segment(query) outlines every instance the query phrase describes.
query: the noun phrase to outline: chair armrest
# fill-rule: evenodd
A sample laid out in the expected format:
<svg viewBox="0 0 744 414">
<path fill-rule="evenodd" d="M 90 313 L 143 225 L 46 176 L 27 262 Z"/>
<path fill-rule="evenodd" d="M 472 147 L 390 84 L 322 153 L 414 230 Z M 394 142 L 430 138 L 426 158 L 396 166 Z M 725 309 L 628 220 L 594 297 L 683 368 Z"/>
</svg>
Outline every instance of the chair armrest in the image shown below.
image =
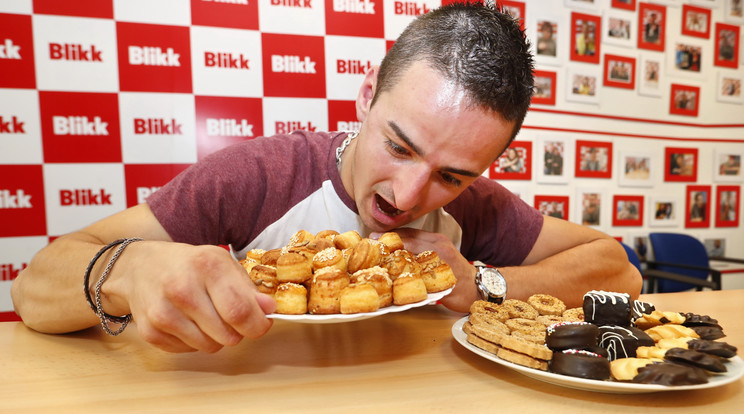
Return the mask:
<svg viewBox="0 0 744 414">
<path fill-rule="evenodd" d="M 710 257 L 709 259 L 711 260 L 718 261 L 735 263 L 744 264 L 744 259 L 735 258 L 723 257 Z"/>
<path fill-rule="evenodd" d="M 651 279 L 656 279 L 656 278 L 669 280 L 686 283 L 697 286 L 710 288 L 714 290 L 720 290 L 719 285 L 712 281 L 674 273 L 652 269 L 647 269 L 642 272 L 642 276 Z"/>
<path fill-rule="evenodd" d="M 674 267 L 682 269 L 702 270 L 708 272 L 711 276 L 711 282 L 715 285 L 711 287 L 714 290 L 721 290 L 721 271 L 719 270 L 708 267 L 684 264 L 653 261 L 647 261 L 648 270 L 658 271 L 657 267 L 660 266 Z M 704 286 L 690 281 L 685 283 L 693 284 L 697 286 Z M 689 279 L 694 280 L 705 280 L 700 278 L 689 277 Z M 666 273 L 673 274 L 675 273 L 663 272 Z M 683 275 L 676 275 L 680 276 L 688 277 Z M 682 281 L 681 279 L 676 281 Z"/>
</svg>

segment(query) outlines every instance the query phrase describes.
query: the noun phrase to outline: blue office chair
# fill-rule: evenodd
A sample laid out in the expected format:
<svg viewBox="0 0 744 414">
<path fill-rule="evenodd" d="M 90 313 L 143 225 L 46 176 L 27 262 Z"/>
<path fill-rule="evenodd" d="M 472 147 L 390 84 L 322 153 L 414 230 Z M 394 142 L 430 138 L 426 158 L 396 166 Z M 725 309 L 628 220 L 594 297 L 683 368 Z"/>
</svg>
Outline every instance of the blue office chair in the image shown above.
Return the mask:
<svg viewBox="0 0 744 414">
<path fill-rule="evenodd" d="M 649 238 L 655 260 L 646 261 L 647 269 L 641 273 L 648 280 L 648 293 L 659 293 L 685 291 L 694 288 L 699 291 L 705 287 L 715 290 L 721 290 L 721 272 L 711 268 L 706 250 L 703 244 L 695 238 L 686 234 L 670 233 L 650 233 Z"/>
</svg>

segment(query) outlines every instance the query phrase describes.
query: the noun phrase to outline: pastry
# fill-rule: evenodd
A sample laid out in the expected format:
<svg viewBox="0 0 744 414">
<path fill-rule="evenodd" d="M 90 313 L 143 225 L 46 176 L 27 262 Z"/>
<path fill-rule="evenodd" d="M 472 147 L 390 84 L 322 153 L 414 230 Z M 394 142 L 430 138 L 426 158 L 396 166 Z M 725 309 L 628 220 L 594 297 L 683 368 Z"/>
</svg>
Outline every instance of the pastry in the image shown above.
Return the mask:
<svg viewBox="0 0 744 414">
<path fill-rule="evenodd" d="M 249 273 L 251 271 L 254 266 L 259 265 L 261 264 L 259 260 L 251 259 L 252 258 L 248 258 L 244 259 L 239 261 L 239 262 L 244 269 Z"/>
<path fill-rule="evenodd" d="M 326 267 L 334 267 L 344 271 L 348 270 L 346 260 L 343 256 L 342 252 L 334 247 L 329 247 L 317 253 L 312 260 L 312 265 L 315 270 Z"/>
<path fill-rule="evenodd" d="M 655 326 L 666 324 L 681 324 L 685 321 L 685 317 L 680 312 L 663 312 L 658 310 L 654 310 L 648 314 L 643 315 L 634 321 L 635 325 L 639 328 L 644 330 Z"/>
<path fill-rule="evenodd" d="M 394 232 L 386 232 L 381 235 L 378 239 L 379 242 L 386 246 L 388 252 L 391 253 L 398 250 L 404 249 L 404 245 L 402 240 L 398 233 Z"/>
<path fill-rule="evenodd" d="M 608 351 L 608 358 L 610 361 L 621 358 L 636 357 L 636 349 L 641 346 L 654 346 L 655 342 L 649 335 L 637 328 L 633 327 L 611 326 L 599 326 L 598 345 Z"/>
<path fill-rule="evenodd" d="M 277 304 L 276 313 L 283 314 L 294 314 L 294 315 L 307 313 L 307 305 L 308 301 L 306 288 L 300 284 L 292 283 L 283 283 L 276 288 L 275 299 Z"/>
<path fill-rule="evenodd" d="M 548 370 L 548 361 L 542 360 L 508 349 L 502 347 L 497 351 L 496 355 L 500 358 L 513 363 L 535 369 L 546 371 Z"/>
<path fill-rule="evenodd" d="M 663 385 L 682 385 L 703 384 L 708 382 L 708 376 L 704 370 L 693 366 L 682 365 L 669 362 L 649 364 L 638 369 L 638 374 L 631 380 L 635 383 L 639 383 Z"/>
<path fill-rule="evenodd" d="M 550 360 L 553 355 L 552 351 L 544 345 L 538 344 L 510 335 L 503 338 L 500 345 L 504 348 L 527 355 L 534 358 L 547 361 Z"/>
<path fill-rule="evenodd" d="M 477 312 L 479 313 L 474 313 L 469 316 L 469 320 L 472 324 L 485 325 L 490 325 L 495 327 L 500 331 L 507 335 L 511 333 L 511 329 L 503 322 L 498 319 L 495 315 L 489 313 L 483 312 Z"/>
<path fill-rule="evenodd" d="M 547 327 L 546 332 L 546 344 L 551 350 L 580 349 L 585 349 L 589 347 L 597 346 L 598 342 L 599 329 L 596 325 L 585 322 L 562 322 Z"/>
<path fill-rule="evenodd" d="M 331 267 L 326 267 L 316 271 L 311 280 L 308 298 L 308 311 L 312 314 L 335 314 L 340 313 L 340 297 L 342 292 L 350 283 L 349 277 L 347 273 L 339 269 Z"/>
<path fill-rule="evenodd" d="M 369 239 L 363 239 L 353 248 L 349 257 L 347 266 L 348 272 L 352 274 L 360 270 L 380 265 L 382 257 L 382 253 L 379 247 Z"/>
<path fill-rule="evenodd" d="M 727 368 L 723 363 L 721 358 L 717 356 L 701 352 L 693 349 L 671 348 L 664 353 L 664 358 L 672 362 L 691 365 L 713 372 L 720 373 L 727 372 Z"/>
<path fill-rule="evenodd" d="M 611 374 L 610 367 L 610 361 L 606 358 L 604 358 L 597 354 L 588 351 L 573 349 L 569 349 L 554 353 L 550 361 L 549 368 L 551 372 L 580 378 L 602 380 L 609 379 Z"/>
<path fill-rule="evenodd" d="M 305 230 L 300 230 L 291 236 L 287 246 L 300 246 L 305 245 L 309 242 L 315 238 L 315 235 Z"/>
<path fill-rule="evenodd" d="M 583 307 L 579 307 L 575 308 L 568 309 L 563 313 L 562 317 L 567 321 L 584 321 L 584 314 Z"/>
<path fill-rule="evenodd" d="M 527 299 L 527 301 L 531 306 L 537 310 L 540 315 L 562 315 L 566 308 L 564 302 L 557 298 L 546 294 L 534 294 Z"/>
<path fill-rule="evenodd" d="M 351 314 L 377 311 L 379 308 L 379 296 L 376 290 L 371 284 L 362 283 L 360 284 L 351 284 L 342 290 L 339 301 L 340 311 L 343 314 Z"/>
<path fill-rule="evenodd" d="M 246 254 L 246 259 L 251 259 L 260 263 L 262 257 L 266 252 L 266 250 L 262 249 L 250 249 Z"/>
<path fill-rule="evenodd" d="M 457 280 L 451 268 L 447 263 L 441 262 L 439 265 L 432 269 L 422 272 L 422 278 L 425 284 L 428 293 L 434 293 L 443 291 L 453 287 Z"/>
<path fill-rule="evenodd" d="M 518 331 L 527 334 L 541 333 L 545 332 L 545 326 L 535 320 L 523 318 L 511 318 L 505 322 L 506 325 L 510 330 L 512 332 Z"/>
<path fill-rule="evenodd" d="M 415 259 L 421 266 L 422 271 L 426 271 L 437 267 L 441 262 L 441 261 L 437 253 L 434 251 L 429 250 L 420 253 L 416 255 Z"/>
<path fill-rule="evenodd" d="M 378 266 L 376 266 L 371 268 L 359 270 L 351 276 L 351 283 L 357 284 L 360 283 L 367 283 L 374 287 L 378 295 L 379 303 L 379 308 L 383 308 L 392 305 L 393 301 L 393 296 L 392 289 L 393 283 L 387 274 L 387 270 Z"/>
<path fill-rule="evenodd" d="M 495 354 L 499 351 L 500 347 L 498 344 L 493 343 L 478 336 L 474 334 L 467 334 L 467 341 L 477 347 L 491 353 Z"/>
<path fill-rule="evenodd" d="M 402 305 L 414 303 L 422 301 L 428 297 L 425 284 L 421 277 L 410 273 L 402 273 L 393 283 L 393 303 L 396 305 Z"/>
<path fill-rule="evenodd" d="M 277 249 L 272 249 L 265 252 L 261 257 L 261 264 L 266 265 L 272 266 L 276 266 L 277 261 L 282 252 L 278 247 Z"/>
<path fill-rule="evenodd" d="M 655 326 L 644 331 L 649 336 L 656 342 L 661 339 L 676 338 L 686 337 L 699 338 L 699 335 L 691 328 L 680 325 L 668 324 L 664 325 Z"/>
<path fill-rule="evenodd" d="M 690 326 L 689 329 L 692 329 L 701 339 L 712 340 L 718 339 L 722 338 L 726 336 L 720 326 Z"/>
<path fill-rule="evenodd" d="M 685 320 L 682 324 L 686 326 L 720 326 L 717 320 L 707 315 L 703 315 L 692 313 L 685 313 L 681 314 L 685 317 Z"/>
<path fill-rule="evenodd" d="M 277 280 L 281 283 L 289 282 L 296 283 L 302 283 L 308 280 L 312 277 L 312 262 L 304 255 L 297 253 L 284 253 L 277 259 L 276 268 Z"/>
<path fill-rule="evenodd" d="M 490 342 L 497 344 L 501 344 L 504 339 L 509 335 L 509 331 L 507 327 L 504 331 L 505 325 L 500 325 L 484 324 L 476 322 L 470 322 L 470 327 L 471 333 L 480 337 Z"/>
<path fill-rule="evenodd" d="M 509 311 L 500 305 L 483 300 L 478 300 L 472 303 L 469 310 L 472 318 L 473 316 L 478 315 L 490 319 L 496 320 L 500 322 L 504 322 L 510 318 Z"/>
<path fill-rule="evenodd" d="M 566 322 L 566 319 L 563 318 L 563 316 L 553 315 L 539 315 L 535 320 L 540 323 L 544 325 L 546 328 L 550 326 L 557 323 Z"/>
<path fill-rule="evenodd" d="M 531 305 L 526 302 L 516 299 L 508 299 L 503 302 L 501 306 L 506 309 L 510 316 L 510 318 L 516 318 L 535 319 L 540 314 Z"/>
<path fill-rule="evenodd" d="M 257 287 L 258 291 L 262 293 L 268 294 L 273 296 L 275 293 L 279 284 L 276 274 L 276 269 L 273 267 L 259 264 L 253 267 L 249 273 L 249 277 Z"/>
<path fill-rule="evenodd" d="M 666 353 L 669 348 L 661 348 L 654 346 L 641 346 L 636 349 L 636 357 L 646 359 L 663 359 Z"/>
<path fill-rule="evenodd" d="M 731 358 L 735 356 L 737 352 L 737 348 L 736 347 L 725 342 L 719 341 L 700 339 L 691 339 L 686 344 L 688 349 L 691 349 L 725 358 Z"/>
<path fill-rule="evenodd" d="M 637 319 L 641 317 L 645 314 L 648 314 L 655 310 L 655 306 L 651 303 L 634 300 L 631 311 L 631 319 L 633 320 Z"/>
<path fill-rule="evenodd" d="M 604 325 L 629 326 L 631 321 L 630 295 L 625 293 L 598 291 L 594 290 L 586 293 L 583 298 L 583 308 L 585 321 L 601 326 Z"/>
<path fill-rule="evenodd" d="M 544 345 L 545 341 L 546 335 L 544 331 L 533 331 L 529 332 L 523 331 L 517 331 L 511 331 L 511 336 L 525 340 L 531 342 L 542 345 Z"/>
<path fill-rule="evenodd" d="M 401 274 L 406 272 L 414 274 L 421 274 L 421 265 L 416 261 L 416 257 L 410 251 L 404 250 L 397 250 L 388 255 L 383 259 L 382 266 L 386 268 L 391 279 L 394 280 Z"/>
<path fill-rule="evenodd" d="M 352 230 L 337 235 L 333 237 L 333 240 L 336 248 L 342 250 L 355 247 L 362 239 L 360 235 L 356 231 Z"/>
<path fill-rule="evenodd" d="M 339 234 L 337 231 L 333 230 L 325 230 L 318 232 L 315 236 L 316 238 L 320 238 L 327 239 L 333 241 L 334 237 Z"/>
</svg>

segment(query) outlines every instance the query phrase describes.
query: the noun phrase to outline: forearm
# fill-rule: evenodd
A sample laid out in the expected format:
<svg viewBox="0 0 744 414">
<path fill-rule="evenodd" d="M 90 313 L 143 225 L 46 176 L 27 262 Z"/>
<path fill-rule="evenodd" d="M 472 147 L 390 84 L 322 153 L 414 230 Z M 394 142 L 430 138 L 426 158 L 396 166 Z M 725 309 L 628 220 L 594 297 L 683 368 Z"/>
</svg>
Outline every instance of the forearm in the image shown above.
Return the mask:
<svg viewBox="0 0 744 414">
<path fill-rule="evenodd" d="M 507 281 L 508 291 L 507 297 L 524 300 L 533 294 L 540 293 L 552 295 L 564 301 L 568 308 L 581 306 L 584 293 L 591 290 L 599 290 L 629 293 L 633 298 L 637 298 L 641 291 L 642 279 L 637 269 L 629 262 L 622 246 L 612 238 L 602 238 L 578 245 L 529 265 L 499 268 Z"/>
<path fill-rule="evenodd" d="M 97 324 L 98 319 L 86 301 L 83 288 L 83 278 L 86 268 L 93 257 L 104 244 L 94 237 L 80 232 L 59 238 L 36 254 L 27 267 L 19 275 L 13 284 L 11 292 L 15 309 L 27 326 L 39 331 L 49 333 L 59 333 L 79 330 Z M 91 283 L 95 282 L 113 253 L 112 249 L 101 257 L 92 270 Z"/>
</svg>

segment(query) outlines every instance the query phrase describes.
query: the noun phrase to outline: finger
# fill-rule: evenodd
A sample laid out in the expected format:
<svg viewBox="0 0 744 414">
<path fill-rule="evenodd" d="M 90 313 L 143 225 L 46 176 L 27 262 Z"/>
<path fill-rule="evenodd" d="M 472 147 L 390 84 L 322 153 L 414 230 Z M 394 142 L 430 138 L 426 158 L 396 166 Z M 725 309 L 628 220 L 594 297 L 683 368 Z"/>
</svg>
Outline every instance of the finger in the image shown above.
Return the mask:
<svg viewBox="0 0 744 414">
<path fill-rule="evenodd" d="M 211 353 L 218 351 L 223 345 L 215 341 L 204 332 L 186 315 L 176 308 L 169 305 L 149 308 L 146 314 L 144 321 L 138 321 L 143 327 L 144 334 L 148 335 L 145 339 L 149 342 L 160 345 L 161 341 L 167 340 L 162 344 L 169 344 L 173 341 L 167 341 L 168 337 L 172 337 L 177 339 L 188 347 L 193 349 Z M 181 344 L 175 344 L 177 349 Z"/>
<path fill-rule="evenodd" d="M 265 297 L 259 298 L 256 288 L 247 278 L 240 277 L 236 282 L 230 278 L 225 277 L 214 279 L 207 288 L 216 311 L 223 321 L 244 337 L 255 338 L 262 336 L 272 326 L 272 321 L 265 317 L 267 312 L 262 308 L 266 306 L 269 311 L 273 305 Z"/>
<path fill-rule="evenodd" d="M 195 348 L 189 346 L 175 336 L 166 333 L 155 329 L 150 325 L 142 324 L 136 324 L 137 328 L 140 335 L 144 341 L 158 348 L 167 352 L 177 353 L 196 352 Z"/>
</svg>

